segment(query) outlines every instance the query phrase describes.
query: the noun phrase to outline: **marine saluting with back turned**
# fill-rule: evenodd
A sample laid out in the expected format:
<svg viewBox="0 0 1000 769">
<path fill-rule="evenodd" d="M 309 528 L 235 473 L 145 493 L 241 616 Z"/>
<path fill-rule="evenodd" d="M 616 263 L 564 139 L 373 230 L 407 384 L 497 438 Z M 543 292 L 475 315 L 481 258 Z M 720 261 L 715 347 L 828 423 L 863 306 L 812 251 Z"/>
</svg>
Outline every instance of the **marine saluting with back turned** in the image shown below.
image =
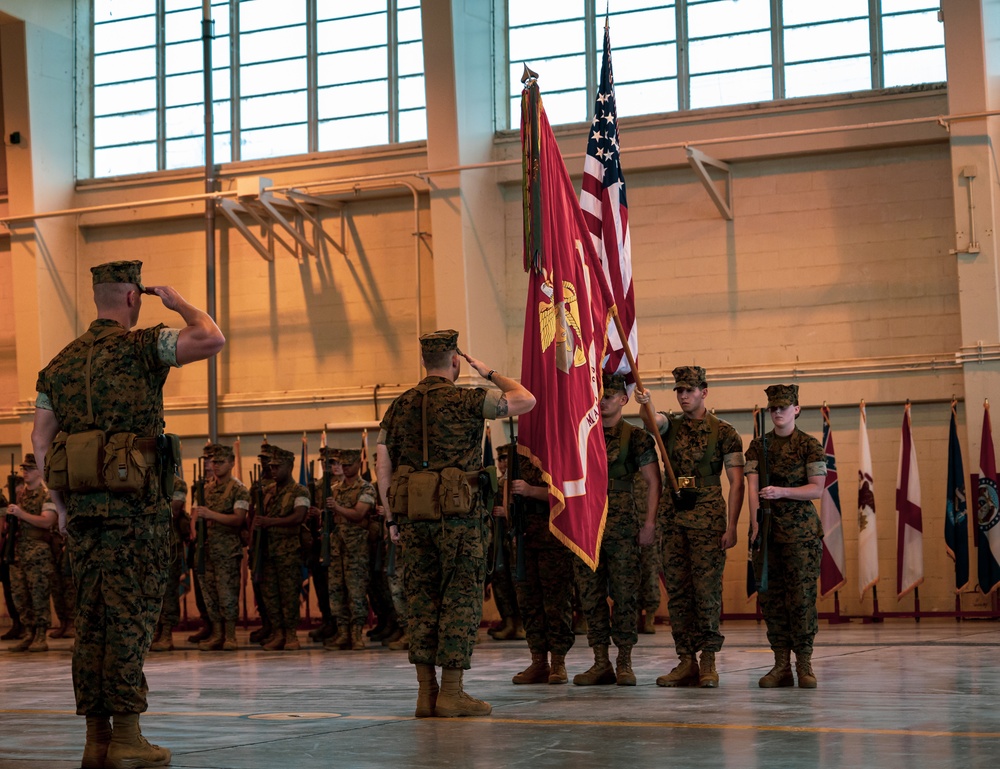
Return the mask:
<svg viewBox="0 0 1000 769">
<path fill-rule="evenodd" d="M 381 422 L 377 448 L 377 475 L 380 492 L 387 502 L 386 523 L 393 541 L 404 543 L 405 589 L 409 610 L 409 661 L 415 665 L 419 685 L 415 717 L 487 716 L 492 706 L 463 692 L 462 674 L 470 662 L 481 617 L 485 568 L 484 520 L 490 505 L 491 489 L 482 488 L 489 474 L 481 473 L 484 420 L 525 414 L 535 406 L 535 398 L 525 387 L 458 350 L 458 331 L 443 330 L 420 337 L 422 360 L 427 376 L 392 402 Z M 500 389 L 460 388 L 455 385 L 463 357 L 480 375 Z M 440 691 L 435 667 L 442 667 Z"/>
<path fill-rule="evenodd" d="M 87 738 L 81 764 L 83 769 L 158 766 L 170 763 L 171 751 L 148 743 L 139 731 L 139 714 L 147 709 L 147 686 L 142 666 L 159 616 L 168 570 L 169 491 L 162 478 L 172 479 L 176 460 L 164 437 L 163 389 L 170 368 L 209 358 L 220 352 L 226 340 L 210 315 L 190 304 L 172 286 L 143 287 L 140 261 L 118 261 L 91 268 L 97 316 L 84 334 L 69 344 L 39 373 L 32 439 L 33 450 L 56 502 L 66 502 L 68 543 L 78 592 L 77 639 L 73 652 L 72 673 L 78 714 L 86 716 Z M 181 329 L 158 326 L 132 331 L 138 320 L 144 294 L 158 296 L 166 308 L 178 313 L 185 324 Z"/>
</svg>

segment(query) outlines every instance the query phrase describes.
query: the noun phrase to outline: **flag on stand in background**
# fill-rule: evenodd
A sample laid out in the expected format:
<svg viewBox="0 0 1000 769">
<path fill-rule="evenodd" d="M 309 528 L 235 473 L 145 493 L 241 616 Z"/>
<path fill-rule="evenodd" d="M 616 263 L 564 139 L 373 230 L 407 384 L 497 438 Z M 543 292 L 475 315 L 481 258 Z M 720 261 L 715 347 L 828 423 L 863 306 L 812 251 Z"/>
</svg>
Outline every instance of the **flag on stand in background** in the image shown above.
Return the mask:
<svg viewBox="0 0 1000 769">
<path fill-rule="evenodd" d="M 538 399 L 534 409 L 521 417 L 518 450 L 539 468 L 549 489 L 550 531 L 592 568 L 596 568 L 607 510 L 607 457 L 599 409 L 602 390 L 601 368 L 613 299 L 600 266 L 574 189 L 542 105 L 537 83 L 530 78 L 522 94 L 522 123 L 525 270 L 529 273 L 521 381 Z"/>
<path fill-rule="evenodd" d="M 949 435 L 947 490 L 945 524 L 945 539 L 948 555 L 953 559 L 955 566 L 955 592 L 960 592 L 968 586 L 969 578 L 969 553 L 967 504 L 962 453 L 957 431 L 956 401 L 952 400 Z"/>
<path fill-rule="evenodd" d="M 372 475 L 369 461 L 368 432 L 367 428 L 363 428 L 361 440 L 361 457 L 360 474 L 363 479 L 370 482 L 372 481 Z"/>
<path fill-rule="evenodd" d="M 616 305 L 618 314 L 634 359 L 638 357 L 637 328 L 633 284 L 625 181 L 620 162 L 620 149 L 611 55 L 610 31 L 606 20 L 604 32 L 604 47 L 599 90 L 597 94 L 584 165 L 580 203 L 593 245 Z M 616 325 L 612 321 L 607 329 L 608 351 L 602 367 L 605 372 L 625 374 L 630 395 L 635 381 Z"/>
<path fill-rule="evenodd" d="M 858 569 L 860 596 L 862 601 L 867 590 L 876 585 L 879 580 L 879 564 L 877 526 L 871 456 L 867 431 L 865 405 L 863 400 L 860 406 L 859 448 L 859 475 L 858 508 L 859 533 L 858 542 Z"/>
<path fill-rule="evenodd" d="M 922 531 L 921 493 L 916 451 L 912 438 L 910 411 L 910 404 L 906 403 L 904 411 L 896 489 L 897 541 L 897 599 L 900 599 L 923 582 Z"/>
<path fill-rule="evenodd" d="M 980 474 L 978 479 L 977 514 L 978 579 L 980 590 L 986 595 L 990 594 L 1000 586 L 1000 499 L 998 495 L 997 473 L 988 400 L 984 407 L 984 412 L 980 459 Z"/>
<path fill-rule="evenodd" d="M 844 542 L 838 477 L 829 408 L 825 403 L 821 409 L 823 420 L 823 443 L 827 473 L 820 505 L 820 517 L 824 532 L 820 579 L 820 596 L 824 597 L 844 586 L 846 579 Z"/>
</svg>

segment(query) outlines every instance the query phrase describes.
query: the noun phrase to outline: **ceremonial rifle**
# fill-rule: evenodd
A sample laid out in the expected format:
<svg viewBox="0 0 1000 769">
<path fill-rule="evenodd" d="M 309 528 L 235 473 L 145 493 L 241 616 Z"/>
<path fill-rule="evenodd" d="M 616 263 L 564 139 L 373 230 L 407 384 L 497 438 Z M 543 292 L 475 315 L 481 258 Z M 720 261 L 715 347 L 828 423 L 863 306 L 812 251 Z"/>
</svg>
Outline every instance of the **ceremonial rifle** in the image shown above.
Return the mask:
<svg viewBox="0 0 1000 769">
<path fill-rule="evenodd" d="M 322 485 L 323 497 L 321 509 L 320 566 L 329 566 L 331 556 L 330 551 L 330 541 L 332 526 L 332 512 L 327 506 L 327 501 L 332 497 L 331 468 L 332 463 L 324 460 Z"/>
<path fill-rule="evenodd" d="M 761 550 L 762 565 L 760 578 L 757 587 L 760 593 L 768 591 L 768 548 L 770 531 L 772 520 L 771 500 L 759 496 L 760 490 L 770 485 L 770 478 L 768 466 L 767 439 L 765 430 L 764 417 L 765 412 L 762 410 L 759 415 L 760 451 L 758 470 L 758 496 L 759 504 L 757 513 L 758 525 L 758 535 L 752 547 Z"/>
<path fill-rule="evenodd" d="M 200 576 L 205 575 L 205 556 L 206 520 L 199 514 L 196 523 L 195 564 L 195 572 Z M 201 507 L 205 506 L 205 470 L 204 457 L 200 457 L 193 470 L 194 474 L 192 485 L 192 504 Z"/>
<path fill-rule="evenodd" d="M 15 547 L 19 523 L 18 517 L 7 512 L 6 516 L 7 528 L 2 555 L 4 563 L 11 564 L 15 559 Z M 13 452 L 11 458 L 11 471 L 7 479 L 7 486 L 9 505 L 17 504 L 17 496 L 16 491 L 18 476 L 15 470 L 15 462 Z"/>
<path fill-rule="evenodd" d="M 522 495 L 511 492 L 512 504 L 510 510 L 511 535 L 514 539 L 515 547 L 515 582 L 526 582 L 526 567 L 524 543 L 526 524 L 526 517 L 524 507 L 524 499 Z M 513 482 L 520 479 L 520 466 L 517 448 L 517 438 L 514 432 L 513 418 L 509 418 L 509 423 L 511 438 L 511 443 L 508 452 L 508 484 L 512 487 Z"/>
<path fill-rule="evenodd" d="M 262 480 L 262 472 L 259 466 L 255 465 L 251 478 L 253 496 L 252 501 L 254 505 L 255 511 L 251 527 L 251 544 L 250 557 L 251 579 L 254 584 L 259 584 L 262 579 L 266 530 L 258 525 L 258 517 L 264 514 L 264 498 Z"/>
</svg>

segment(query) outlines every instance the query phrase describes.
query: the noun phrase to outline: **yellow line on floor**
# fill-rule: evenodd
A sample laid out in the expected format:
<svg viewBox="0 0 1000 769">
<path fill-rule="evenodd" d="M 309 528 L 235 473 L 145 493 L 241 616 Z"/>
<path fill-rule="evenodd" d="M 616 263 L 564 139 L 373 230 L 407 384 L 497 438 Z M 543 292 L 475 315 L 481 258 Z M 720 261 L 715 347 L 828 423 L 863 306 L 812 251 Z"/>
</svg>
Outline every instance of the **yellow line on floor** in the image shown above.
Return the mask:
<svg viewBox="0 0 1000 769">
<path fill-rule="evenodd" d="M 884 729 L 864 728 L 788 726 L 774 725 L 694 723 L 643 721 L 605 721 L 552 719 L 493 718 L 457 721 L 463 724 L 489 723 L 499 725 L 568 726 L 623 728 L 756 731 L 813 734 L 835 734 L 922 737 L 972 738 L 977 739 L 1000 739 L 1000 732 L 969 732 L 934 730 Z M 217 711 L 199 711 L 183 712 L 169 711 L 155 712 L 151 711 L 142 715 L 162 717 L 217 717 L 244 718 L 264 714 Z M 347 715 L 303 720 L 404 721 L 418 720 L 411 716 Z M 32 709 L 0 709 L 0 714 L 21 715 L 75 715 L 75 711 Z M 432 719 L 439 722 L 447 719 Z"/>
</svg>

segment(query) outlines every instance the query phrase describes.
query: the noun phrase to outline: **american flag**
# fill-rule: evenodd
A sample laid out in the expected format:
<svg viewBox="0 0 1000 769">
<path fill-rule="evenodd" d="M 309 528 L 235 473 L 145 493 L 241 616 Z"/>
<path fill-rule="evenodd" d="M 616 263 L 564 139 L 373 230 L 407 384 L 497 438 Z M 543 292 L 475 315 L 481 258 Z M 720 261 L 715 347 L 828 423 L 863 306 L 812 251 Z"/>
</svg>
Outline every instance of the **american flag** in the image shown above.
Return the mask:
<svg viewBox="0 0 1000 769">
<path fill-rule="evenodd" d="M 611 58 L 610 32 L 606 23 L 600 85 L 597 96 L 585 161 L 581 195 L 581 207 L 597 253 L 614 297 L 622 327 L 628 336 L 628 343 L 633 356 L 638 356 L 637 327 L 633 287 L 625 180 L 621 167 L 616 103 Z M 630 393 L 634 385 L 634 377 L 630 369 L 622 341 L 613 320 L 608 329 L 608 354 L 603 364 L 604 372 L 625 374 Z"/>
</svg>

